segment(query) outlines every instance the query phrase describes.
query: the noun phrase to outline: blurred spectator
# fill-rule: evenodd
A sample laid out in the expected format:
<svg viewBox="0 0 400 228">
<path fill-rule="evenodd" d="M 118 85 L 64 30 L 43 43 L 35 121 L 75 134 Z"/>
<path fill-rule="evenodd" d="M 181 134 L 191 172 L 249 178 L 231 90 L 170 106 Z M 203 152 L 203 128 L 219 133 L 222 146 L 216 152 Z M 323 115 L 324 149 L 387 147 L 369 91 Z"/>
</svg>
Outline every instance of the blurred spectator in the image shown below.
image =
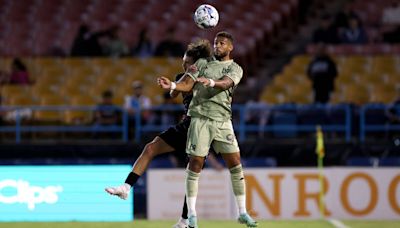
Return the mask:
<svg viewBox="0 0 400 228">
<path fill-rule="evenodd" d="M 11 72 L 9 75 L 5 74 L 5 82 L 10 84 L 25 85 L 31 84 L 31 82 L 29 72 L 25 64 L 18 58 L 14 58 L 11 65 Z"/>
<path fill-rule="evenodd" d="M 352 18 L 356 18 L 360 23 L 361 21 L 359 16 L 352 8 L 351 2 L 347 2 L 344 7 L 342 11 L 341 11 L 336 15 L 334 25 L 335 29 L 340 33 L 342 29 L 347 28 L 350 26 L 349 23 L 349 19 Z"/>
<path fill-rule="evenodd" d="M 363 44 L 367 43 L 368 40 L 367 35 L 365 29 L 361 26 L 359 21 L 358 19 L 353 17 L 354 18 L 349 18 L 349 26 L 341 31 L 340 36 L 341 42 L 347 44 Z"/>
<path fill-rule="evenodd" d="M 155 56 L 180 57 L 183 56 L 185 50 L 183 44 L 177 40 L 176 41 L 175 34 L 175 28 L 172 28 L 172 27 L 167 30 L 166 39 L 165 39 L 159 43 L 155 51 Z"/>
<path fill-rule="evenodd" d="M 113 26 L 109 31 L 106 42 L 103 49 L 104 54 L 108 56 L 117 57 L 125 56 L 129 54 L 129 48 L 119 37 L 119 33 L 118 35 L 120 28 L 117 26 Z"/>
<path fill-rule="evenodd" d="M 383 41 L 387 43 L 400 43 L 400 25 L 390 31 L 388 31 L 383 33 Z"/>
<path fill-rule="evenodd" d="M 142 29 L 140 32 L 139 36 L 139 40 L 137 44 L 133 49 L 133 55 L 142 58 L 151 57 L 153 54 L 153 45 L 147 33 L 147 29 Z"/>
<path fill-rule="evenodd" d="M 384 42 L 391 43 L 400 43 L 400 3 L 398 2 L 393 2 L 393 3 L 390 7 L 383 10 L 382 22 L 382 26 L 383 25 L 381 30 L 383 37 Z"/>
<path fill-rule="evenodd" d="M 143 85 L 141 81 L 134 81 L 132 84 L 133 93 L 130 95 L 125 96 L 125 98 L 124 109 L 128 112 L 129 120 L 129 129 L 132 130 L 134 129 L 136 122 L 136 114 L 139 109 L 141 111 L 140 116 L 141 125 L 142 124 L 146 124 L 150 122 L 152 114 L 150 109 L 151 107 L 151 102 L 150 98 L 144 95 L 143 92 Z"/>
<path fill-rule="evenodd" d="M 109 34 L 109 31 L 91 32 L 89 26 L 85 25 L 81 25 L 79 29 L 78 33 L 72 45 L 71 52 L 71 56 L 79 56 L 83 57 L 88 56 L 102 56 L 103 52 L 99 39 Z"/>
<path fill-rule="evenodd" d="M 331 92 L 334 91 L 334 81 L 337 76 L 337 68 L 335 62 L 331 58 L 326 52 L 326 48 L 324 44 L 320 43 L 317 48 L 317 52 L 316 55 L 309 65 L 307 71 L 308 76 L 312 82 L 313 86 L 314 94 L 314 103 L 328 103 L 330 99 Z"/>
<path fill-rule="evenodd" d="M 395 124 L 400 124 L 400 85 L 398 85 L 397 88 L 397 96 L 392 104 L 389 105 L 386 111 L 386 115 L 390 123 Z"/>
<path fill-rule="evenodd" d="M 96 107 L 94 115 L 94 120 L 95 124 L 100 125 L 116 125 L 120 122 L 121 116 L 121 111 L 119 107 L 113 104 L 113 95 L 112 91 L 107 90 L 102 93 L 102 101 Z"/>
<path fill-rule="evenodd" d="M 321 17 L 319 27 L 314 31 L 313 36 L 313 42 L 316 43 L 322 43 L 333 44 L 338 43 L 338 39 L 336 30 L 333 26 L 331 17 L 329 15 L 325 15 Z"/>
<path fill-rule="evenodd" d="M 120 108 L 117 106 L 113 104 L 113 94 L 111 91 L 107 90 L 102 93 L 102 99 L 100 103 L 96 106 L 94 113 L 94 120 L 95 128 L 94 126 L 95 131 L 93 137 L 95 138 L 99 138 L 100 134 L 105 136 L 109 138 L 116 138 L 118 135 L 114 132 L 108 132 L 105 134 L 101 134 L 98 130 L 97 128 L 103 126 L 116 126 L 120 123 L 122 113 Z"/>
<path fill-rule="evenodd" d="M 382 23 L 385 25 L 396 25 L 396 26 L 400 25 L 400 3 L 398 2 L 393 2 L 390 7 L 384 9 L 382 15 Z"/>
</svg>

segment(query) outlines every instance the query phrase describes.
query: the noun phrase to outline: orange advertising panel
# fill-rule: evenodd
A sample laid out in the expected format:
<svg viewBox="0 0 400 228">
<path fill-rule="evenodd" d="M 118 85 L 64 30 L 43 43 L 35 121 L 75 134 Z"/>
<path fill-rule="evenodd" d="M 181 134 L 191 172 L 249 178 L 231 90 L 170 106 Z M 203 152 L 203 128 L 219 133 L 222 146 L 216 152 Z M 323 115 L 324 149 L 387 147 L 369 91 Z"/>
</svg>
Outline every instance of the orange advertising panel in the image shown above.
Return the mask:
<svg viewBox="0 0 400 228">
<path fill-rule="evenodd" d="M 322 213 L 326 218 L 351 219 L 398 219 L 400 215 L 400 169 L 392 168 L 328 168 L 324 169 L 323 188 L 323 194 L 320 193 L 319 173 L 317 169 L 248 169 L 244 170 L 246 177 L 247 207 L 249 212 L 257 218 L 262 219 L 319 219 Z M 174 219 L 180 215 L 184 193 L 184 170 L 153 170 L 149 172 L 148 207 L 149 219 Z M 235 203 L 231 192 L 229 172 L 218 172 L 211 170 L 205 170 L 200 176 L 200 187 L 197 208 L 200 217 L 214 219 L 231 219 L 237 216 Z M 175 175 L 175 181 L 168 181 L 170 175 Z M 159 203 L 162 197 L 164 204 L 160 207 Z M 324 207 L 319 207 L 321 199 Z"/>
</svg>

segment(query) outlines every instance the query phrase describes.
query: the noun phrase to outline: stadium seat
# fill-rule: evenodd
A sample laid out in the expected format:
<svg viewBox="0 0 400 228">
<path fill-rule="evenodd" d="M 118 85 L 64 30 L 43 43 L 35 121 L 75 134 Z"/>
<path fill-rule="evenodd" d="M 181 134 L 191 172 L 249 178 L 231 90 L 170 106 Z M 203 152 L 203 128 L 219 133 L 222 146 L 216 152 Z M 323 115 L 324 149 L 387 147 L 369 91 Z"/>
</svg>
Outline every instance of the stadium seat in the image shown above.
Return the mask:
<svg viewBox="0 0 400 228">
<path fill-rule="evenodd" d="M 277 163 L 275 159 L 274 158 L 266 157 L 260 157 L 258 158 L 246 158 L 242 159 L 242 161 L 243 167 L 248 168 L 259 168 L 272 167 L 276 167 Z"/>
<path fill-rule="evenodd" d="M 273 128 L 273 135 L 276 137 L 281 137 L 285 138 L 290 137 L 288 138 L 297 136 L 297 124 L 298 118 L 296 112 L 296 106 L 295 106 L 291 104 L 281 104 L 283 105 L 279 105 L 275 106 L 272 110 L 271 117 L 271 122 L 270 124 Z"/>
<path fill-rule="evenodd" d="M 346 164 L 348 166 L 378 166 L 379 164 L 379 160 L 378 158 L 366 157 L 351 157 L 347 159 Z"/>
<path fill-rule="evenodd" d="M 323 125 L 328 123 L 328 119 L 326 109 L 324 105 L 305 105 L 297 108 L 298 120 L 299 123 L 303 125 Z"/>
<path fill-rule="evenodd" d="M 398 157 L 384 157 L 386 158 L 381 158 L 379 161 L 379 165 L 382 166 L 390 166 L 399 167 L 400 165 L 400 158 Z"/>
</svg>

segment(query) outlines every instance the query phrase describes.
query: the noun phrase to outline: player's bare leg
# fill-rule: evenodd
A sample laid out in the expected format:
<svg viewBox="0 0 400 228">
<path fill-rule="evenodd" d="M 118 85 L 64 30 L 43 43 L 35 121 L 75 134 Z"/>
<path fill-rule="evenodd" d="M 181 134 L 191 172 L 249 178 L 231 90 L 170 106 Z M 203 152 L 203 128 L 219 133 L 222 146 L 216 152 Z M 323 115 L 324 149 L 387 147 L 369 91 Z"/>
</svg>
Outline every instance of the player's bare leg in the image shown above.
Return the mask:
<svg viewBox="0 0 400 228">
<path fill-rule="evenodd" d="M 174 151 L 174 148 L 169 145 L 160 137 L 156 136 L 153 141 L 147 144 L 144 148 L 141 154 L 136 161 L 133 166 L 133 168 L 126 179 L 124 184 L 114 187 L 109 187 L 105 188 L 105 191 L 112 195 L 118 196 L 120 198 L 124 200 L 128 198 L 131 188 L 137 181 L 140 176 L 147 170 L 149 164 L 155 156 L 166 153 Z"/>
</svg>

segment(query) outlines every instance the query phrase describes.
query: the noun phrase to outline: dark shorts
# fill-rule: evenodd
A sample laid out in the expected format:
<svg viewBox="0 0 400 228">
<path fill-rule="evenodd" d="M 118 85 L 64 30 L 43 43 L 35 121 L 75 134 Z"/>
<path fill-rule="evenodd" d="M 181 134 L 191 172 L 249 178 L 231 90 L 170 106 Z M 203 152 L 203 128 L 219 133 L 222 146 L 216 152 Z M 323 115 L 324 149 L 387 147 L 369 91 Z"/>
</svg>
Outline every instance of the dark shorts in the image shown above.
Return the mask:
<svg viewBox="0 0 400 228">
<path fill-rule="evenodd" d="M 190 123 L 190 118 L 186 118 L 180 122 L 176 125 L 171 127 L 159 134 L 159 137 L 163 139 L 166 143 L 172 147 L 177 151 L 185 153 L 187 140 L 187 134 Z"/>
</svg>

